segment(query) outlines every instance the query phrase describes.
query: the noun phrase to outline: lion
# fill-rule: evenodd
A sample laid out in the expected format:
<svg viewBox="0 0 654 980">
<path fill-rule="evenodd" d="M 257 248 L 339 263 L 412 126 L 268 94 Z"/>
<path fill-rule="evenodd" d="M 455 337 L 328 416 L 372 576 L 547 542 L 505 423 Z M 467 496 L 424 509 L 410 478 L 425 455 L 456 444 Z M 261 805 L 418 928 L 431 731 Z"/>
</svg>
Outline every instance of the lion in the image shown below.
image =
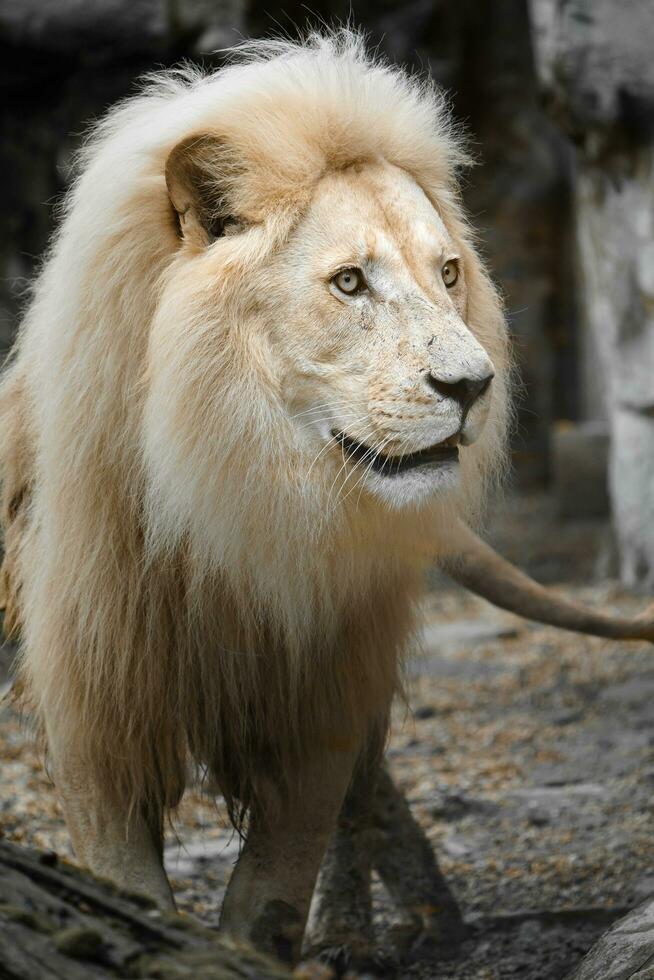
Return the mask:
<svg viewBox="0 0 654 980">
<path fill-rule="evenodd" d="M 207 75 L 191 68 L 159 74 L 99 122 L 81 154 L 80 173 L 67 198 L 62 223 L 36 283 L 0 393 L 6 558 L 2 578 L 8 625 L 21 633 L 19 683 L 38 721 L 77 857 L 95 872 L 172 908 L 173 899 L 162 861 L 164 819 L 182 797 L 190 760 L 224 796 L 237 828 L 247 819 L 247 837 L 224 902 L 220 927 L 286 960 L 297 961 L 319 866 L 350 786 L 371 786 L 400 682 L 400 660 L 414 633 L 425 568 L 436 559 L 455 564 L 477 541 L 465 523 L 478 520 L 488 490 L 504 471 L 511 363 L 501 300 L 484 267 L 461 206 L 457 176 L 468 160 L 441 93 L 432 85 L 369 56 L 357 35 L 343 30 L 305 41 L 249 44 L 225 68 Z M 349 791 L 363 815 L 371 794 Z"/>
</svg>

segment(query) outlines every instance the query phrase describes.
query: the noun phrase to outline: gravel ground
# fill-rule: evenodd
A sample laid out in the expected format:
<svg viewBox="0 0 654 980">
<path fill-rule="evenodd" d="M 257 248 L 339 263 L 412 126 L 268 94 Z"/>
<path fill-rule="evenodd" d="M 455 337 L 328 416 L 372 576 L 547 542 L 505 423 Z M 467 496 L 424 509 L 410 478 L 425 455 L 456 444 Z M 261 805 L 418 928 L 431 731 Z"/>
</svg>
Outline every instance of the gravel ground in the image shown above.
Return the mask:
<svg viewBox="0 0 654 980">
<path fill-rule="evenodd" d="M 612 920 L 654 893 L 654 847 L 652 790 L 654 786 L 654 660 L 647 644 L 623 645 L 535 626 L 503 613 L 435 576 L 426 604 L 423 642 L 407 666 L 407 703 L 397 707 L 388 755 L 391 771 L 407 795 L 470 922 L 470 935 L 457 958 L 438 965 L 416 955 L 401 967 L 400 976 L 417 980 L 492 980 L 511 977 L 539 980 L 563 979 Z M 606 529 L 598 522 L 558 527 L 546 500 L 532 498 L 507 503 L 499 514 L 496 539 L 504 552 L 544 580 L 557 581 L 563 594 L 603 608 L 631 612 L 643 608 L 643 599 L 630 595 L 608 578 L 592 579 L 606 567 Z M 182 909 L 213 924 L 239 847 L 220 806 L 191 791 L 184 799 L 166 847 L 166 861 Z M 7 839 L 71 854 L 56 798 L 27 732 L 11 709 L 0 712 L 0 831 Z M 377 882 L 375 890 L 380 944 L 387 947 L 401 918 Z"/>
</svg>

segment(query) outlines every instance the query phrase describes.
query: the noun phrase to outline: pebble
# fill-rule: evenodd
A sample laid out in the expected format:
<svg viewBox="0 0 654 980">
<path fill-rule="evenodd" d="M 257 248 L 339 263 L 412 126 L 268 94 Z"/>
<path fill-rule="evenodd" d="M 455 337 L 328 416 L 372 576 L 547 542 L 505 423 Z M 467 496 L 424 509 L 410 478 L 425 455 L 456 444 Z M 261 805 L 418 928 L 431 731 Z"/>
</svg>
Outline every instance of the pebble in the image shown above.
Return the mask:
<svg viewBox="0 0 654 980">
<path fill-rule="evenodd" d="M 78 959 L 92 959 L 97 956 L 104 944 L 103 936 L 97 929 L 73 926 L 59 931 L 52 936 L 54 943 L 59 951 L 71 957 Z"/>
</svg>

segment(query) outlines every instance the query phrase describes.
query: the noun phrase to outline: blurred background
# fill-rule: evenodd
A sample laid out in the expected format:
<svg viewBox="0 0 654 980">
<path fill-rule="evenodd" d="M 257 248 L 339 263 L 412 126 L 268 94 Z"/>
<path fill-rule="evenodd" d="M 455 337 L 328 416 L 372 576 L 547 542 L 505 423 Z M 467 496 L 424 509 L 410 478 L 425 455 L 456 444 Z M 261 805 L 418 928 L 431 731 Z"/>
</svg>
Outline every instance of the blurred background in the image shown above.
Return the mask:
<svg viewBox="0 0 654 980">
<path fill-rule="evenodd" d="M 604 570 L 618 571 L 626 584 L 650 591 L 654 581 L 654 63 L 654 15 L 648 0 L 413 0 L 314 0 L 310 3 L 249 0 L 0 0 L 0 68 L 4 97 L 0 121 L 0 162 L 4 192 L 0 201 L 3 233 L 0 243 L 0 350 L 11 345 L 25 289 L 56 221 L 56 204 L 70 177 L 71 156 L 87 126 L 115 101 L 133 92 L 139 75 L 187 58 L 212 66 L 222 62 L 219 50 L 247 38 L 283 33 L 293 36 L 308 25 L 349 21 L 369 32 L 370 41 L 392 60 L 431 74 L 450 94 L 455 115 L 466 127 L 480 164 L 466 177 L 465 200 L 494 275 L 504 292 L 522 384 L 514 446 L 514 483 L 519 489 L 546 491 L 554 518 L 599 519 L 612 514 L 612 534 L 589 537 L 585 545 Z"/>
<path fill-rule="evenodd" d="M 56 223 L 56 206 L 70 179 L 72 156 L 90 123 L 134 88 L 142 73 L 188 60 L 220 66 L 220 50 L 243 40 L 344 20 L 367 31 L 372 44 L 393 61 L 430 74 L 449 91 L 455 116 L 465 125 L 479 164 L 465 177 L 464 198 L 494 277 L 503 290 L 521 381 L 510 488 L 488 525 L 500 551 L 564 594 L 603 609 L 635 613 L 654 586 L 654 17 L 651 0 L 311 0 L 309 5 L 291 0 L 0 0 L 0 70 L 4 97 L 0 114 L 0 354 L 10 348 L 29 283 Z M 609 643 L 527 624 L 434 577 L 425 609 L 426 625 L 421 650 L 408 664 L 409 709 L 399 706 L 388 754 L 391 770 L 434 849 L 472 930 L 458 958 L 436 967 L 420 965 L 410 930 L 377 882 L 374 906 L 383 938 L 404 936 L 410 953 L 404 978 L 451 980 L 561 980 L 613 919 L 649 898 L 654 922 L 654 851 L 652 793 L 654 782 L 654 681 L 650 646 Z M 0 703 L 0 837 L 70 854 L 69 841 L 52 787 L 15 712 Z M 181 907 L 214 925 L 238 845 L 210 801 L 190 791 L 176 819 L 177 837 L 166 844 L 166 861 Z M 0 649 L 0 693 L 9 687 L 11 649 Z M 593 976 L 608 980 L 605 962 Z"/>
</svg>

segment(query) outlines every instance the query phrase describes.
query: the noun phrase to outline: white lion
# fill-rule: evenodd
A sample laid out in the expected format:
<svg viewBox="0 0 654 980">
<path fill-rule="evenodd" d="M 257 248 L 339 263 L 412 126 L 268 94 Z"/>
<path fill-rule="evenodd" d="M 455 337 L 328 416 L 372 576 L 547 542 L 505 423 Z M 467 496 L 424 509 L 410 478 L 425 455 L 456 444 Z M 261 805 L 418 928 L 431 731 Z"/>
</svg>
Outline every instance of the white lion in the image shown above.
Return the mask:
<svg viewBox="0 0 654 980">
<path fill-rule="evenodd" d="M 436 89 L 367 57 L 355 35 L 343 33 L 298 44 L 251 45 L 236 64 L 206 77 L 191 70 L 162 74 L 105 118 L 83 152 L 81 175 L 68 197 L 65 218 L 40 276 L 2 390 L 8 616 L 23 631 L 22 683 L 42 727 L 77 856 L 95 871 L 170 905 L 171 893 L 162 865 L 162 820 L 184 791 L 188 758 L 209 771 L 237 819 L 249 811 L 248 838 L 224 902 L 223 926 L 282 956 L 297 957 L 317 871 L 358 758 L 366 745 L 383 745 L 402 650 L 411 634 L 425 564 L 458 550 L 459 518 L 477 513 L 488 482 L 502 469 L 507 410 L 507 340 L 500 301 L 478 258 L 460 207 L 455 174 L 465 158 Z"/>
</svg>

